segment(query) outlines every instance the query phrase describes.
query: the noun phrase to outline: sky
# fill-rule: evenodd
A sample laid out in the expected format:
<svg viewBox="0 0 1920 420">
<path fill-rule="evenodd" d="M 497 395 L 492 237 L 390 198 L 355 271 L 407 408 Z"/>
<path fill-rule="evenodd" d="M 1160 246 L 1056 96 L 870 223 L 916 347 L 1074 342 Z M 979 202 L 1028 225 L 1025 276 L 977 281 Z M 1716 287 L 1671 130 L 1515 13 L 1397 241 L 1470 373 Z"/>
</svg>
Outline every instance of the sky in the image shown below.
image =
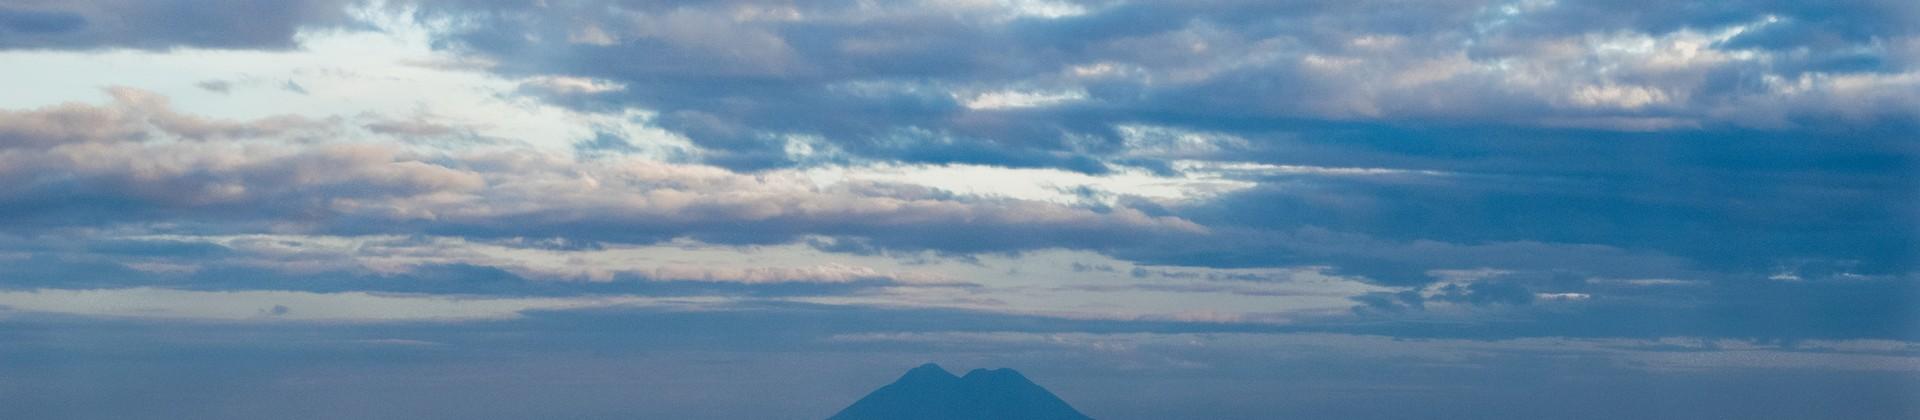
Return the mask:
<svg viewBox="0 0 1920 420">
<path fill-rule="evenodd" d="M 1094 418 L 1831 419 L 1920 418 L 1920 2 L 1891 0 L 1156 1 L 0 0 L 0 418 L 121 419 L 824 418 L 916 365 L 1017 369 Z"/>
</svg>

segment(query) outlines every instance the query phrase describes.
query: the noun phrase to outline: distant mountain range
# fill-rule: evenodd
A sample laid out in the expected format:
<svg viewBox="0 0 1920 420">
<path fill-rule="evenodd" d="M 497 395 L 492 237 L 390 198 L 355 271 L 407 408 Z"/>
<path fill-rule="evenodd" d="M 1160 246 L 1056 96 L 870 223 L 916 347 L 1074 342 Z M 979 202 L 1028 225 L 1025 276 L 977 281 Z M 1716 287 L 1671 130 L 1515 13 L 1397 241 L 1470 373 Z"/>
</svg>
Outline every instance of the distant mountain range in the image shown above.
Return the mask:
<svg viewBox="0 0 1920 420">
<path fill-rule="evenodd" d="M 976 369 L 958 377 L 935 364 L 929 363 L 913 369 L 891 384 L 882 387 L 857 401 L 827 420 L 1086 420 L 1090 419 L 1053 394 L 1012 369 Z"/>
</svg>

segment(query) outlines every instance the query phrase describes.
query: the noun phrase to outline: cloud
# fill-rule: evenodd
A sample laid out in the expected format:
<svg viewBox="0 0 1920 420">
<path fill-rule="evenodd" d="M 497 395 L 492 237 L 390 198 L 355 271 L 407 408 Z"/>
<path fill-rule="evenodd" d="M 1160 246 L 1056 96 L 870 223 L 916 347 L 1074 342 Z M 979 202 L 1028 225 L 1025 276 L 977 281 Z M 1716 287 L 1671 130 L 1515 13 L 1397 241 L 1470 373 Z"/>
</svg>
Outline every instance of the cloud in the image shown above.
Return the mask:
<svg viewBox="0 0 1920 420">
<path fill-rule="evenodd" d="M 126 256 L 153 247 L 174 255 L 203 248 L 219 250 L 219 261 L 198 260 L 199 255 L 188 255 L 177 263 L 254 267 L 289 273 L 312 272 L 352 272 L 382 274 L 432 274 L 436 268 L 465 267 L 505 270 L 512 281 L 561 283 L 652 282 L 703 282 L 752 284 L 797 283 L 848 284 L 857 283 L 902 287 L 957 287 L 971 284 L 934 272 L 880 269 L 852 262 L 820 261 L 834 256 L 799 252 L 790 245 L 744 249 L 685 241 L 647 246 L 596 243 L 586 248 L 554 247 L 565 238 L 537 241 L 519 239 L 483 242 L 449 237 L 386 236 L 346 237 L 278 235 L 249 235 L 205 237 L 168 235 L 106 242 L 88 247 L 91 252 Z"/>
<path fill-rule="evenodd" d="M 215 120 L 174 112 L 165 98 L 147 91 L 114 88 L 115 105 L 104 107 L 72 105 L 0 115 L 7 144 L 17 149 L 3 161 L 12 200 L 52 207 L 20 206 L 21 216 L 43 221 L 70 213 L 33 210 L 75 205 L 92 212 L 122 212 L 122 222 L 141 222 L 156 212 L 190 220 L 215 214 L 244 215 L 237 223 L 292 223 L 323 232 L 419 232 L 413 223 L 427 221 L 429 230 L 484 236 L 579 236 L 583 239 L 650 242 L 692 235 L 724 241 L 785 242 L 803 233 L 867 236 L 892 245 L 959 250 L 1048 247 L 1058 240 L 1082 237 L 1088 247 L 1102 235 L 1203 234 L 1204 228 L 1177 218 L 1149 215 L 1131 208 L 1091 209 L 1022 200 L 962 199 L 921 187 L 858 181 L 820 185 L 800 173 L 747 175 L 707 166 L 667 163 L 636 156 L 580 161 L 525 150 L 441 155 L 416 153 L 386 144 L 331 140 L 308 145 L 291 134 L 341 129 L 336 121 L 276 117 L 244 122 Z M 972 229 L 1053 232 L 1047 236 L 1009 235 L 981 238 L 967 232 Z M 394 124 L 373 124 L 369 130 L 379 134 L 417 135 Z M 144 204 L 127 208 L 93 207 L 123 200 Z M 91 217 L 69 223 L 103 221 Z"/>
<path fill-rule="evenodd" d="M 0 28 L 12 33 L 35 34 L 43 34 L 69 32 L 81 29 L 87 24 L 86 19 L 77 14 L 64 12 L 52 11 L 0 9 Z"/>
<path fill-rule="evenodd" d="M 379 295 L 361 292 L 321 293 L 278 291 L 201 292 L 145 288 L 123 289 L 0 291 L 0 299 L 9 309 L 1 314 L 48 314 L 122 318 L 148 318 L 232 322 L 263 322 L 286 321 L 323 322 L 447 322 L 508 319 L 521 316 L 523 311 L 619 306 L 666 305 L 698 305 L 699 301 L 680 301 L 633 298 L 455 298 L 435 296 Z"/>
<path fill-rule="evenodd" d="M 831 341 L 872 345 L 893 344 L 987 348 L 1019 348 L 1026 351 L 1077 353 L 1148 353 L 1171 356 L 1201 349 L 1292 358 L 1323 358 L 1321 352 L 1336 353 L 1387 363 L 1412 359 L 1440 363 L 1481 363 L 1494 353 L 1511 352 L 1591 356 L 1629 368 L 1659 373 L 1733 367 L 1760 369 L 1800 369 L 1815 368 L 1897 372 L 1915 370 L 1907 361 L 1916 357 L 1913 351 L 1878 352 L 1857 350 L 1867 346 L 1902 350 L 1912 343 L 1865 340 L 1823 341 L 1801 345 L 1730 339 L 1716 340 L 1682 337 L 1666 337 L 1655 339 L 1599 339 L 1531 338 L 1499 340 L 1399 339 L 1376 336 L 1309 333 L 1274 334 L 1224 333 L 1190 334 L 1141 333 L 1103 334 L 1011 332 L 912 332 L 839 334 L 831 337 Z M 1216 368 L 1173 363 L 1155 368 L 1164 369 Z M 1855 351 L 1829 352 L 1821 350 L 1834 346 L 1851 347 Z"/>
<path fill-rule="evenodd" d="M 443 231 L 485 236 L 530 234 L 530 228 L 601 240 L 649 241 L 649 237 L 691 236 L 720 242 L 785 242 L 802 234 L 864 236 L 895 247 L 971 250 L 1060 246 L 1060 241 L 1083 237 L 1089 246 L 1101 236 L 1204 234 L 1205 228 L 1177 218 L 1150 215 L 1130 207 L 1099 210 L 1020 200 L 963 199 L 918 186 L 863 182 L 820 185 L 798 173 L 739 174 L 713 167 L 664 163 L 631 157 L 579 163 L 520 153 L 473 157 L 469 165 L 489 175 L 489 186 L 479 198 L 490 205 L 445 206 L 432 211 Z M 973 234 L 982 231 L 1029 232 L 1024 235 L 984 236 Z M 602 230 L 601 226 L 623 226 L 619 231 Z M 378 213 L 380 206 L 363 210 Z"/>
<path fill-rule="evenodd" d="M 388 1 L 21 1 L 0 8 L 0 164 L 0 372 L 0 417 L 139 417 L 146 405 L 188 409 L 186 417 L 260 417 L 320 411 L 275 405 L 289 392 L 325 401 L 406 400 L 411 417 L 587 417 L 615 412 L 662 418 L 715 416 L 678 395 L 739 395 L 670 373 L 812 379 L 819 370 L 887 378 L 873 366 L 931 361 L 1051 368 L 1063 394 L 1108 406 L 1101 418 L 1481 418 L 1489 405 L 1534 417 L 1575 417 L 1619 408 L 1615 395 L 1641 400 L 1621 417 L 1906 417 L 1920 318 L 1919 178 L 1911 134 L 1920 130 L 1920 15 L 1911 1 L 1480 1 L 1402 2 L 1095 1 L 713 2 L 392 0 Z M 871 387 L 804 386 L 813 397 L 728 408 L 725 417 L 779 417 Z M 440 405 L 442 395 L 528 395 L 529 405 Z M 130 375 L 74 377 L 108 359 Z M 1823 404 L 1836 391 L 1861 404 Z M 785 393 L 761 380 L 751 392 Z"/>
<path fill-rule="evenodd" d="M 113 104 L 98 107 L 77 103 L 70 103 L 24 111 L 0 110 L 0 148 L 54 148 L 61 145 L 99 143 L 139 142 L 149 140 L 154 132 L 190 140 L 230 140 L 238 138 L 267 137 L 303 130 L 324 129 L 327 123 L 289 115 L 276 116 L 243 122 L 212 119 L 176 112 L 172 107 L 168 98 L 146 90 L 117 86 L 104 89 L 113 99 Z"/>
<path fill-rule="evenodd" d="M 710 163 L 747 170 L 801 164 L 778 152 L 784 135 L 820 136 L 851 156 L 918 162 L 1043 166 L 1099 172 L 1093 165 L 1049 155 L 1072 154 L 1103 161 L 1127 152 L 1119 127 L 1175 117 L 1247 118 L 1403 122 L 1448 121 L 1523 127 L 1577 127 L 1616 131 L 1669 131 L 1708 127 L 1839 127 L 1914 121 L 1911 65 L 1897 64 L 1875 39 L 1903 45 L 1915 36 L 1901 18 L 1910 6 L 1868 1 L 1835 9 L 1755 2 L 1686 9 L 1632 2 L 1565 4 L 1552 2 L 1312 5 L 1285 7 L 1253 3 L 1001 4 L 996 6 L 927 4 L 894 7 L 732 2 L 697 5 L 575 5 L 547 7 L 429 3 L 420 18 L 487 21 L 440 34 L 454 50 L 493 58 L 502 73 L 542 78 L 579 77 L 625 88 L 586 103 L 644 107 L 670 116 L 663 124 L 711 150 Z M 1844 50 L 1878 64 L 1851 67 L 1815 64 L 1841 58 L 1795 51 Z M 1667 11 L 1658 18 L 1630 12 L 1644 6 Z M 1823 101 L 1829 94 L 1872 101 L 1847 103 Z M 594 37 L 572 30 L 588 22 Z"/>
<path fill-rule="evenodd" d="M 996 91 L 980 93 L 962 101 L 962 106 L 975 110 L 985 110 L 1027 108 L 1053 106 L 1068 103 L 1086 98 L 1086 94 L 1082 92 L 1039 92 L 1017 91 Z"/>
<path fill-rule="evenodd" d="M 193 1 L 98 0 L 68 1 L 25 0 L 0 8 L 0 49 L 83 49 L 134 48 L 159 50 L 177 47 L 256 49 L 283 49 L 295 46 L 295 35 L 305 27 L 342 25 L 348 23 L 348 0 L 308 0 L 265 2 L 238 0 L 223 0 L 212 3 Z"/>
<path fill-rule="evenodd" d="M 392 135 L 407 138 L 423 138 L 449 135 L 458 132 L 458 128 L 421 119 L 414 119 L 410 120 L 381 120 L 364 125 L 367 130 L 375 133 Z"/>
<path fill-rule="evenodd" d="M 521 83 L 522 89 L 550 95 L 586 95 L 618 92 L 625 89 L 624 85 L 601 80 L 577 77 L 559 76 L 543 76 L 531 78 Z"/>
<path fill-rule="evenodd" d="M 1308 321 L 1408 335 L 1416 322 L 1514 320 L 1516 334 L 1567 331 L 1638 336 L 1668 330 L 1645 315 L 1779 320 L 1778 328 L 1731 321 L 1684 327 L 1687 334 L 1898 336 L 1909 323 L 1900 305 L 1914 266 L 1911 130 L 1916 42 L 1899 4 L 1868 2 L 1819 9 L 1772 3 L 1729 3 L 1647 15 L 1636 2 L 1355 4 L 982 2 L 907 4 L 426 2 L 346 10 L 356 26 L 343 30 L 325 16 L 288 20 L 294 50 L 239 53 L 218 48 L 279 48 L 266 41 L 82 41 L 102 20 L 88 2 L 11 6 L 4 31 L 38 31 L 8 56 L 30 75 L 74 75 L 72 85 L 115 82 L 79 62 L 153 63 L 160 69 L 133 81 L 166 92 L 110 87 L 108 104 L 59 103 L 64 87 L 31 86 L 0 119 L 0 231 L 22 238 L 82 237 L 64 248 L 14 244 L 10 261 L 122 275 L 135 280 L 85 279 L 44 267 L 16 268 L 39 285 L 112 286 L 559 295 L 616 294 L 803 296 L 815 302 L 911 305 L 1116 320 L 1180 320 L 1252 324 Z M 131 237 L 209 238 L 267 234 L 301 238 L 408 238 L 397 242 L 509 244 L 511 257 L 409 253 L 389 259 L 333 251 L 265 257 L 244 250 L 116 243 Z M 817 256 L 818 261 L 619 261 L 586 250 L 685 245 Z M 1089 252 L 1113 271 L 1059 269 L 1054 252 Z M 215 275 L 285 280 L 269 287 L 218 282 Z M 1434 274 L 1482 269 L 1503 273 L 1469 281 Z M 956 261 L 996 262 L 997 273 L 958 269 Z M 1487 335 L 1485 330 L 1441 328 L 1428 334 Z"/>
<path fill-rule="evenodd" d="M 210 92 L 225 93 L 231 93 L 232 83 L 224 80 L 206 80 L 201 82 L 196 83 L 195 86 Z"/>
<path fill-rule="evenodd" d="M 1678 305 L 1668 316 L 1764 313 L 1764 302 L 1795 294 L 1794 313 L 1818 312 L 1844 302 L 1863 311 L 1769 331 L 1744 322 L 1700 326 L 1685 333 L 1867 336 L 1895 333 L 1901 325 L 1896 267 L 1883 258 L 1824 269 L 1822 263 L 1855 252 L 1806 242 L 1759 242 L 1740 260 L 1717 260 L 1696 241 L 1650 242 L 1633 240 L 1662 226 L 1600 229 L 1513 216 L 1530 214 L 1583 215 L 1602 221 L 1650 210 L 1591 207 L 1620 198 L 1566 185 L 1639 185 L 1663 178 L 1615 175 L 1621 171 L 1659 174 L 1665 167 L 1584 167 L 1576 160 L 1513 164 L 1424 156 L 1385 159 L 1386 166 L 1355 166 L 1351 149 L 1329 154 L 1293 137 L 1132 127 L 1140 156 L 1166 157 L 1165 174 L 1132 168 L 1100 175 L 1049 169 L 1012 169 L 981 165 L 853 165 L 746 172 L 622 153 L 552 153 L 520 147 L 415 146 L 413 142 L 459 130 L 425 113 L 404 120 L 381 116 L 224 119 L 181 112 L 158 93 L 115 87 L 109 105 L 68 104 L 3 113 L 12 233 L 54 236 L 98 228 L 135 232 L 237 233 L 458 238 L 476 243 L 557 238 L 580 247 L 669 244 L 682 239 L 718 246 L 779 246 L 817 239 L 824 249 L 863 255 L 1022 255 L 1054 249 L 1087 250 L 1114 257 L 1120 274 L 1142 265 L 1194 267 L 1159 282 L 1081 279 L 1059 284 L 1041 277 L 991 273 L 925 275 L 869 262 L 745 263 L 735 260 L 697 263 L 555 262 L 591 254 L 547 254 L 536 259 L 410 254 L 384 261 L 322 253 L 293 253 L 252 266 L 206 264 L 207 256 L 110 261 L 95 255 L 67 260 L 39 250 L 35 265 L 111 274 L 134 280 L 80 279 L 69 273 L 32 272 L 34 284 L 60 287 L 149 285 L 217 290 L 279 288 L 328 292 L 365 291 L 561 296 L 600 293 L 658 295 L 782 296 L 835 304 L 898 304 L 1126 321 L 1181 320 L 1249 324 L 1379 318 L 1373 328 L 1394 331 L 1427 319 L 1459 320 L 1494 314 L 1528 320 L 1521 332 L 1555 327 L 1596 334 L 1643 334 L 1623 312 L 1644 305 Z M 1741 266 L 1778 273 L 1780 260 L 1808 278 L 1867 278 L 1860 285 L 1811 284 L 1804 290 L 1748 291 Z M 1861 194 L 1838 200 L 1797 200 L 1786 207 L 1743 207 L 1746 217 L 1825 211 L 1898 184 L 1865 183 Z M 1503 269 L 1513 277 L 1454 285 L 1428 275 L 1435 269 Z M 1704 172 L 1704 176 L 1759 180 L 1750 192 L 1824 193 L 1800 188 L 1807 181 Z M 1654 288 L 1587 281 L 1591 278 L 1694 278 L 1707 288 Z M 1313 267 L 1338 281 L 1302 284 L 1267 269 Z M 1394 131 L 1362 131 L 1327 140 L 1351 141 L 1363 150 Z M 1258 163 L 1270 146 L 1296 151 L 1299 163 Z M 1647 187 L 1630 199 L 1673 200 L 1685 191 Z M 1478 143 L 1498 153 L 1537 154 L 1536 145 Z M 1672 213 L 1687 217 L 1727 214 L 1722 201 L 1699 200 L 1706 210 Z M 1882 320 L 1824 332 L 1818 326 L 1855 318 Z M 613 280 L 609 285 L 551 285 L 556 280 Z M 1858 209 L 1889 214 L 1903 204 L 1896 201 Z M 1215 308 L 1185 306 L 1183 296 L 1204 296 Z M 1021 301 L 1022 296 L 1044 296 L 1073 305 Z M 1032 261 L 1003 265 L 1006 271 L 1035 270 Z M 1579 198 L 1563 202 L 1531 200 L 1567 193 Z M 1855 177 L 1880 180 L 1882 170 L 1869 168 Z M 983 279 L 1011 278 L 1046 291 Z M 1806 248 L 1835 253 L 1804 260 Z M 1681 139 L 1682 145 L 1711 145 L 1708 139 Z M 1785 157 L 1802 149 L 1760 150 Z M 1648 290 L 1690 289 L 1664 297 Z"/>
</svg>

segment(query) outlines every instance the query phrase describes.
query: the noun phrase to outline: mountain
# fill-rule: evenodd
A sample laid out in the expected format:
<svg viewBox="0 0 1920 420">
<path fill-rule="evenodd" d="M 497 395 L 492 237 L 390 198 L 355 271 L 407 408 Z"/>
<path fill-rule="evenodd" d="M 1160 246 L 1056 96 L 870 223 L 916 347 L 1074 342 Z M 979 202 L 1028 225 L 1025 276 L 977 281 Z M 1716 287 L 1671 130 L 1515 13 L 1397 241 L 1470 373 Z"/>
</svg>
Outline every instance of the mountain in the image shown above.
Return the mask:
<svg viewBox="0 0 1920 420">
<path fill-rule="evenodd" d="M 1059 398 L 1012 369 L 975 369 L 958 378 L 936 364 L 929 363 L 910 370 L 899 379 L 860 399 L 827 420 L 1086 420 L 1090 419 Z"/>
</svg>

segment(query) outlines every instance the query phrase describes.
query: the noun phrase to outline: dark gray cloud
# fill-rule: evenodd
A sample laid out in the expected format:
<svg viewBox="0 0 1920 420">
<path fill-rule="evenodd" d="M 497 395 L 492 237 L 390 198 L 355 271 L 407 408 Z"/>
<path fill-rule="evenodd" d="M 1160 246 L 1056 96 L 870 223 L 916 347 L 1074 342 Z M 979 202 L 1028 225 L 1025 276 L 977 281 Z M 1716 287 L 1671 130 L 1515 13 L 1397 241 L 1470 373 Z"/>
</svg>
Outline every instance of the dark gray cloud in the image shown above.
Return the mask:
<svg viewBox="0 0 1920 420">
<path fill-rule="evenodd" d="M 1916 126 L 1912 57 L 1901 49 L 1914 42 L 1913 7 L 1903 2 L 1858 2 L 1839 6 L 1773 2 L 1466 2 L 1421 3 L 1223 2 L 1087 2 L 1055 19 L 1009 5 L 888 7 L 835 3 L 601 3 L 539 6 L 532 3 L 428 3 L 426 16 L 463 16 L 489 22 L 446 38 L 450 49 L 498 58 L 506 74 L 573 74 L 623 83 L 627 89 L 565 102 L 580 107 L 639 106 L 664 112 L 657 123 L 713 151 L 708 162 L 743 170 L 802 164 L 783 152 L 786 134 L 816 135 L 854 159 L 1062 168 L 1096 174 L 1129 164 L 1172 174 L 1168 155 L 1143 155 L 1122 125 L 1233 136 L 1242 141 L 1229 149 L 1184 158 L 1447 172 L 1450 176 L 1304 180 L 1282 176 L 1254 178 L 1262 185 L 1203 205 L 1171 210 L 1141 203 L 1142 211 L 1190 219 L 1214 230 L 1212 235 L 1079 244 L 1140 261 L 1223 266 L 1327 264 L 1389 284 L 1422 284 L 1434 268 L 1502 267 L 1533 270 L 1572 270 L 1596 276 L 1759 278 L 1796 273 L 1807 264 L 1848 267 L 1832 273 L 1898 277 L 1915 270 L 1913 152 L 1903 134 Z M 986 94 L 1082 94 L 1079 100 L 1031 108 L 969 107 Z M 879 237 L 868 246 L 913 247 L 872 231 L 828 229 L 824 234 Z M 983 250 L 1009 246 L 944 241 L 943 249 Z M 1879 87 L 1860 91 L 1821 83 L 1844 78 Z M 913 238 L 941 238 L 937 232 L 914 232 Z"/>
<path fill-rule="evenodd" d="M 1355 178 L 1254 172 L 1233 175 L 1257 186 L 1198 203 L 1166 208 L 1143 200 L 1088 206 L 963 196 L 921 186 L 856 182 L 821 188 L 789 173 L 744 174 L 709 166 L 664 163 L 614 153 L 629 140 L 607 133 L 579 145 L 587 161 L 512 152 L 432 157 L 377 144 L 301 144 L 301 136 L 353 129 L 338 120 L 285 117 L 233 122 L 174 112 L 163 96 L 117 88 L 107 106 L 69 105 L 0 113 L 9 232 L 31 235 L 90 234 L 59 229 L 115 228 L 134 233 L 245 234 L 268 229 L 319 234 L 429 235 L 475 239 L 563 238 L 566 243 L 658 243 L 684 237 L 712 244 L 756 245 L 816 241 L 818 249 L 872 255 L 926 251 L 959 256 L 1057 248 L 1091 250 L 1140 263 L 1208 267 L 1316 267 L 1411 291 L 1361 296 L 1359 316 L 1406 322 L 1454 315 L 1431 311 L 1440 303 L 1498 312 L 1527 326 L 1510 332 L 1460 331 L 1445 334 L 1511 334 L 1560 330 L 1627 335 L 1900 336 L 1915 320 L 1901 305 L 1910 298 L 1912 231 L 1899 222 L 1914 209 L 1907 152 L 1871 132 L 1827 142 L 1855 147 L 1809 147 L 1813 131 L 1639 134 L 1572 129 L 1451 128 L 1437 132 L 1363 124 L 1327 124 L 1301 129 L 1222 120 L 1204 124 L 1238 157 L 1324 168 L 1383 166 L 1404 168 Z M 16 273 L 17 287 L 160 286 L 215 290 L 287 290 L 489 294 L 844 295 L 899 285 L 884 275 L 827 284 L 730 285 L 633 272 L 611 284 L 552 284 L 483 263 L 426 264 L 401 274 L 340 270 L 317 273 L 202 263 L 234 258 L 219 247 L 109 240 L 64 248 L 83 257 L 62 257 L 55 249 L 23 248 L 38 258 Z M 1806 316 L 1799 324 L 1722 322 L 1677 331 L 1650 327 L 1627 314 L 1776 320 L 1762 314 L 1788 307 Z M 367 133 L 408 138 L 443 134 L 431 127 L 380 118 Z M 1644 279 L 1700 283 L 1706 287 L 1673 291 L 1609 286 Z M 1508 271 L 1485 281 L 1447 284 L 1435 270 Z M 1136 138 L 1147 153 L 1221 159 L 1220 150 L 1183 151 Z M 1151 290 L 1239 293 L 1220 285 L 1178 283 Z M 1719 154 L 1731 142 L 1745 142 L 1740 155 Z M 141 267 L 115 259 L 158 258 Z M 1649 163 L 1625 156 L 1665 156 Z"/>
<path fill-rule="evenodd" d="M 77 14 L 52 11 L 14 10 L 0 10 L 0 27 L 12 33 L 33 34 L 57 33 L 73 31 L 81 28 L 86 24 L 86 20 Z"/>
<path fill-rule="evenodd" d="M 297 117 L 227 120 L 176 112 L 160 94 L 116 87 L 109 106 L 73 104 L 0 112 L 0 231 L 30 236 L 94 229 L 193 234 L 276 232 L 457 237 L 482 241 L 556 237 L 584 247 L 690 239 L 723 246 L 810 243 L 822 250 L 871 256 L 922 252 L 955 258 L 1061 248 L 1093 251 L 1135 263 L 1207 267 L 1316 267 L 1400 290 L 1360 296 L 1358 312 L 1320 321 L 1363 323 L 1385 333 L 1496 336 L 1538 334 L 1910 337 L 1919 207 L 1911 132 L 1920 127 L 1914 6 L 1900 1 L 1808 6 L 1785 2 L 1354 2 L 872 3 L 427 1 L 415 18 L 451 29 L 435 34 L 436 47 L 519 83 L 515 94 L 590 111 L 646 110 L 645 124 L 691 139 L 703 164 L 667 163 L 636 156 L 643 140 L 609 129 L 575 140 L 572 159 L 535 153 L 416 151 L 424 139 L 476 136 L 455 124 L 369 115 L 371 123 Z M 306 273 L 228 266 L 183 275 L 164 265 L 133 269 L 111 258 L 217 259 L 230 256 L 217 247 L 107 242 L 72 246 L 81 258 L 37 255 L 17 271 L 44 286 L 116 286 L 488 294 L 845 295 L 898 285 L 880 276 L 833 284 L 717 285 L 629 273 L 613 284 L 550 286 L 486 264 L 429 264 L 404 274 Z M 345 22 L 342 2 L 252 3 L 185 8 L 169 3 L 35 3 L 0 8 L 2 48 L 282 48 L 301 30 Z M 918 185 L 867 182 L 815 185 L 787 168 L 865 163 L 959 163 L 1113 174 L 1133 168 L 1182 177 L 1195 164 L 1247 166 L 1220 176 L 1250 187 L 1177 204 L 1087 188 L 1072 191 L 1091 205 L 968 196 Z M 1444 278 L 1461 269 L 1501 273 L 1470 281 Z M 1214 284 L 1176 284 L 1156 289 L 1232 291 Z M 1665 326 L 1660 317 L 1704 320 L 1696 325 Z M 1421 329 L 1424 322 L 1458 322 L 1460 329 Z M 800 139 L 817 153 L 792 152 Z"/>
<path fill-rule="evenodd" d="M 820 135 L 858 158 L 1057 167 L 1093 172 L 1121 149 L 1113 125 L 1143 120 L 1190 119 L 1477 121 L 1530 126 L 1576 125 L 1634 129 L 1697 125 L 1851 125 L 1860 119 L 1914 122 L 1912 86 L 1885 77 L 1914 69 L 1891 48 L 1911 42 L 1912 7 L 1901 2 L 1864 2 L 1838 7 L 1790 3 L 1538 2 L 1317 3 L 1201 2 L 1060 3 L 1080 10 L 1057 18 L 1014 4 L 929 4 L 881 6 L 850 3 L 723 2 L 719 3 L 597 2 L 558 4 L 513 2 L 426 2 L 424 17 L 474 19 L 478 23 L 445 39 L 451 48 L 498 58 L 507 74 L 566 74 L 618 81 L 628 89 L 573 101 L 576 106 L 639 106 L 664 112 L 660 123 L 715 151 L 712 162 L 746 170 L 796 164 L 780 152 L 784 134 Z M 991 92 L 1056 93 L 1082 91 L 1085 99 L 1041 108 L 971 109 L 968 104 Z M 1822 78 L 1847 75 L 1892 88 L 1866 106 L 1833 103 Z M 1811 72 L 1812 92 L 1789 93 L 1780 86 Z M 1735 50 L 1754 48 L 1768 59 L 1736 58 Z"/>
<path fill-rule="evenodd" d="M 196 0 L 96 0 L 74 1 L 48 0 L 10 0 L 0 4 L 0 49 L 91 49 L 124 48 L 159 50 L 181 47 L 236 49 L 282 49 L 295 47 L 294 35 L 303 28 L 347 25 L 350 21 L 347 8 L 355 0 L 291 0 L 287 1 L 233 0 L 200 1 Z"/>
<path fill-rule="evenodd" d="M 1909 220 L 1920 204 L 1912 192 L 1914 155 L 1889 134 L 1863 134 L 1856 138 L 1833 138 L 1824 133 L 1691 133 L 1616 135 L 1586 132 L 1538 133 L 1521 141 L 1507 141 L 1501 132 L 1450 132 L 1451 136 L 1393 130 L 1391 139 L 1349 138 L 1345 141 L 1285 141 L 1270 145 L 1274 158 L 1303 163 L 1341 166 L 1383 161 L 1453 173 L 1449 176 L 1400 179 L 1334 179 L 1303 183 L 1271 178 L 1265 186 L 1236 193 L 1213 203 L 1177 214 L 1210 226 L 1235 225 L 1288 229 L 1310 226 L 1398 239 L 1437 239 L 1451 242 L 1516 241 L 1599 244 L 1679 255 L 1714 269 L 1766 271 L 1802 258 L 1856 261 L 1859 269 L 1883 274 L 1911 272 L 1917 232 Z M 1299 138 L 1341 135 L 1312 129 Z"/>
<path fill-rule="evenodd" d="M 1920 6 L 1910 1 L 1084 1 L 901 2 L 416 0 L 368 12 L 411 14 L 441 55 L 417 64 L 489 78 L 488 93 L 531 110 L 541 102 L 645 127 L 595 125 L 544 150 L 481 134 L 488 122 L 417 114 L 222 118 L 183 112 L 157 92 L 109 87 L 110 101 L 0 110 L 0 297 L 0 407 L 0 417 L 409 418 L 542 417 L 817 418 L 909 366 L 925 362 L 1023 369 L 1099 418 L 1914 418 L 1914 362 L 1920 335 L 1920 147 Z M 302 31 L 405 27 L 355 21 L 357 1 L 0 0 L 0 50 L 297 49 Z M 816 182 L 813 176 L 924 163 L 984 165 L 998 176 L 1079 176 L 1181 190 L 1179 200 L 1102 186 L 1058 186 L 1059 203 L 930 188 L 947 180 Z M 174 81 L 186 100 L 251 100 L 240 81 L 307 102 L 352 92 L 350 69 L 286 75 L 208 74 Z M 675 156 L 652 156 L 654 135 L 694 145 Z M 654 298 L 706 303 L 655 307 L 611 302 Z M 183 301 L 233 304 L 205 312 L 177 311 Z M 1050 269 L 1068 280 L 1009 285 Z M 1321 310 L 1263 316 L 1305 299 Z"/>
<path fill-rule="evenodd" d="M 195 84 L 195 86 L 207 91 L 225 94 L 231 92 L 232 86 L 231 82 L 223 80 L 207 80 Z"/>
</svg>

